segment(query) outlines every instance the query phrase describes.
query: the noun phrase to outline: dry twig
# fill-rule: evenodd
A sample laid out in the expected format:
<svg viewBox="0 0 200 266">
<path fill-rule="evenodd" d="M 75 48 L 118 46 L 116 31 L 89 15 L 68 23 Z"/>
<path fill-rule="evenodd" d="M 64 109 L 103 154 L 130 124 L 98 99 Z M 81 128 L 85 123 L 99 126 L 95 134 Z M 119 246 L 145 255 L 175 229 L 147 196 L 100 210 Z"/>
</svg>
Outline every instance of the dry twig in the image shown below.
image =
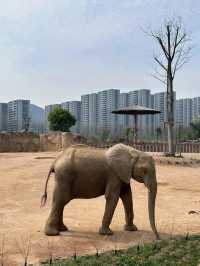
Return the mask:
<svg viewBox="0 0 200 266">
<path fill-rule="evenodd" d="M 30 254 L 31 248 L 31 239 L 30 235 L 28 236 L 22 236 L 17 240 L 16 238 L 16 243 L 19 251 L 24 261 L 23 263 L 25 263 L 22 265 L 27 266 L 28 264 L 28 259 Z"/>
</svg>

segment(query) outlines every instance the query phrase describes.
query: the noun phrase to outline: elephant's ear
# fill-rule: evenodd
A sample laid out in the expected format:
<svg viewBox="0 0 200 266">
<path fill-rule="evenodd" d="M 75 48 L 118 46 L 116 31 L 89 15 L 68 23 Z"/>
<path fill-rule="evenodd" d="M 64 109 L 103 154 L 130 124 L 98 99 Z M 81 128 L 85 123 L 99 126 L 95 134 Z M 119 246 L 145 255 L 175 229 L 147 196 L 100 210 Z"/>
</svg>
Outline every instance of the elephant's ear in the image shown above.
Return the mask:
<svg viewBox="0 0 200 266">
<path fill-rule="evenodd" d="M 137 151 L 130 147 L 123 144 L 117 144 L 110 148 L 106 151 L 106 158 L 109 166 L 113 171 L 121 180 L 122 181 L 128 184 L 130 181 L 130 179 L 132 176 L 133 165 L 136 160 L 137 160 L 138 156 Z"/>
</svg>

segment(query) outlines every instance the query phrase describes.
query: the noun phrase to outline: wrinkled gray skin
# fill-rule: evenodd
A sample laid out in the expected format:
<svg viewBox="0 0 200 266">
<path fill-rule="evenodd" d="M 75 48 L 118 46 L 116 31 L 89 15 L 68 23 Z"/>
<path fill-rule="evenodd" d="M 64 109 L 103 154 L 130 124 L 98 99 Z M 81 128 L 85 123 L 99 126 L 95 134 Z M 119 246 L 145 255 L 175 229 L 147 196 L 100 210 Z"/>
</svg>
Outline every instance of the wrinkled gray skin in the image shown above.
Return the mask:
<svg viewBox="0 0 200 266">
<path fill-rule="evenodd" d="M 77 198 L 82 199 L 94 198 L 105 194 L 106 202 L 105 211 L 99 233 L 103 235 L 109 235 L 113 234 L 109 227 L 119 199 L 120 197 L 123 203 L 125 212 L 125 230 L 132 231 L 138 230 L 133 223 L 134 216 L 133 211 L 132 193 L 130 183 L 130 177 L 146 186 L 148 190 L 148 206 L 150 225 L 157 239 L 160 239 L 155 224 L 155 202 L 157 191 L 157 185 L 155 168 L 155 164 L 152 157 L 142 152 L 136 150 L 129 146 L 118 144 L 107 150 L 92 148 L 85 145 L 75 145 L 68 148 L 56 159 L 49 172 L 46 182 L 45 191 L 40 205 L 44 206 L 47 198 L 47 186 L 50 175 L 53 171 L 55 174 L 55 186 L 53 195 L 52 208 L 48 219 L 46 223 L 45 230 L 46 235 L 54 236 L 59 234 L 59 232 L 68 230 L 63 221 L 63 211 L 66 204 L 73 199 Z"/>
</svg>

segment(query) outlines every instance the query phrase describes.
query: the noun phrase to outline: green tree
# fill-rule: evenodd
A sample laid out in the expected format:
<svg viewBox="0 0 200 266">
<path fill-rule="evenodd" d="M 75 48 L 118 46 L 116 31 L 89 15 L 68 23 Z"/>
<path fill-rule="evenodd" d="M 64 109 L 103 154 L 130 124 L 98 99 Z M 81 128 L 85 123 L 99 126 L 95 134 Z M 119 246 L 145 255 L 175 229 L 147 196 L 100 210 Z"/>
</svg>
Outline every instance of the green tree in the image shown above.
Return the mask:
<svg viewBox="0 0 200 266">
<path fill-rule="evenodd" d="M 126 139 L 129 143 L 130 140 L 133 140 L 134 134 L 134 130 L 131 128 L 125 128 L 125 133 L 124 131 L 126 138 Z"/>
<path fill-rule="evenodd" d="M 156 138 L 158 143 L 158 138 L 159 140 L 162 134 L 162 129 L 159 127 L 157 127 L 156 130 Z"/>
<path fill-rule="evenodd" d="M 71 127 L 76 124 L 76 120 L 73 115 L 66 110 L 65 110 L 60 107 L 58 107 L 53 110 L 53 111 L 49 113 L 48 118 L 48 120 L 50 124 L 50 130 L 56 131 L 69 132 Z"/>
<path fill-rule="evenodd" d="M 101 141 L 106 142 L 104 141 L 108 141 L 110 134 L 110 133 L 109 129 L 105 128 L 102 128 L 100 131 L 100 136 L 99 136 Z"/>
<path fill-rule="evenodd" d="M 195 134 L 196 139 L 197 138 L 200 138 L 200 118 L 198 119 L 197 119 L 191 123 L 191 127 Z"/>
</svg>

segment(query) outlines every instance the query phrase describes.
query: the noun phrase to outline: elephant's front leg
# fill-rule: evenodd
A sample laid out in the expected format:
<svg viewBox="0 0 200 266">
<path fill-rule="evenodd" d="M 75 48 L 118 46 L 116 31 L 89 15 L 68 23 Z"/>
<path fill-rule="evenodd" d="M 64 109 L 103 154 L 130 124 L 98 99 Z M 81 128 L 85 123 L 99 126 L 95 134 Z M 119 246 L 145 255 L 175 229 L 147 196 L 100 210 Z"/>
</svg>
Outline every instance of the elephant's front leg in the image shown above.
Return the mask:
<svg viewBox="0 0 200 266">
<path fill-rule="evenodd" d="M 133 223 L 134 216 L 133 207 L 132 193 L 130 184 L 123 189 L 120 196 L 122 200 L 125 212 L 125 216 L 126 224 L 124 227 L 125 230 L 130 231 L 137 231 L 137 228 Z"/>
<path fill-rule="evenodd" d="M 104 235 L 111 235 L 113 234 L 112 230 L 110 230 L 109 226 L 110 226 L 114 212 L 116 208 L 119 199 L 120 191 L 120 187 L 115 187 L 117 188 L 108 188 L 105 194 L 106 200 L 106 204 L 105 211 L 102 222 L 102 225 L 99 231 L 99 234 Z"/>
</svg>

